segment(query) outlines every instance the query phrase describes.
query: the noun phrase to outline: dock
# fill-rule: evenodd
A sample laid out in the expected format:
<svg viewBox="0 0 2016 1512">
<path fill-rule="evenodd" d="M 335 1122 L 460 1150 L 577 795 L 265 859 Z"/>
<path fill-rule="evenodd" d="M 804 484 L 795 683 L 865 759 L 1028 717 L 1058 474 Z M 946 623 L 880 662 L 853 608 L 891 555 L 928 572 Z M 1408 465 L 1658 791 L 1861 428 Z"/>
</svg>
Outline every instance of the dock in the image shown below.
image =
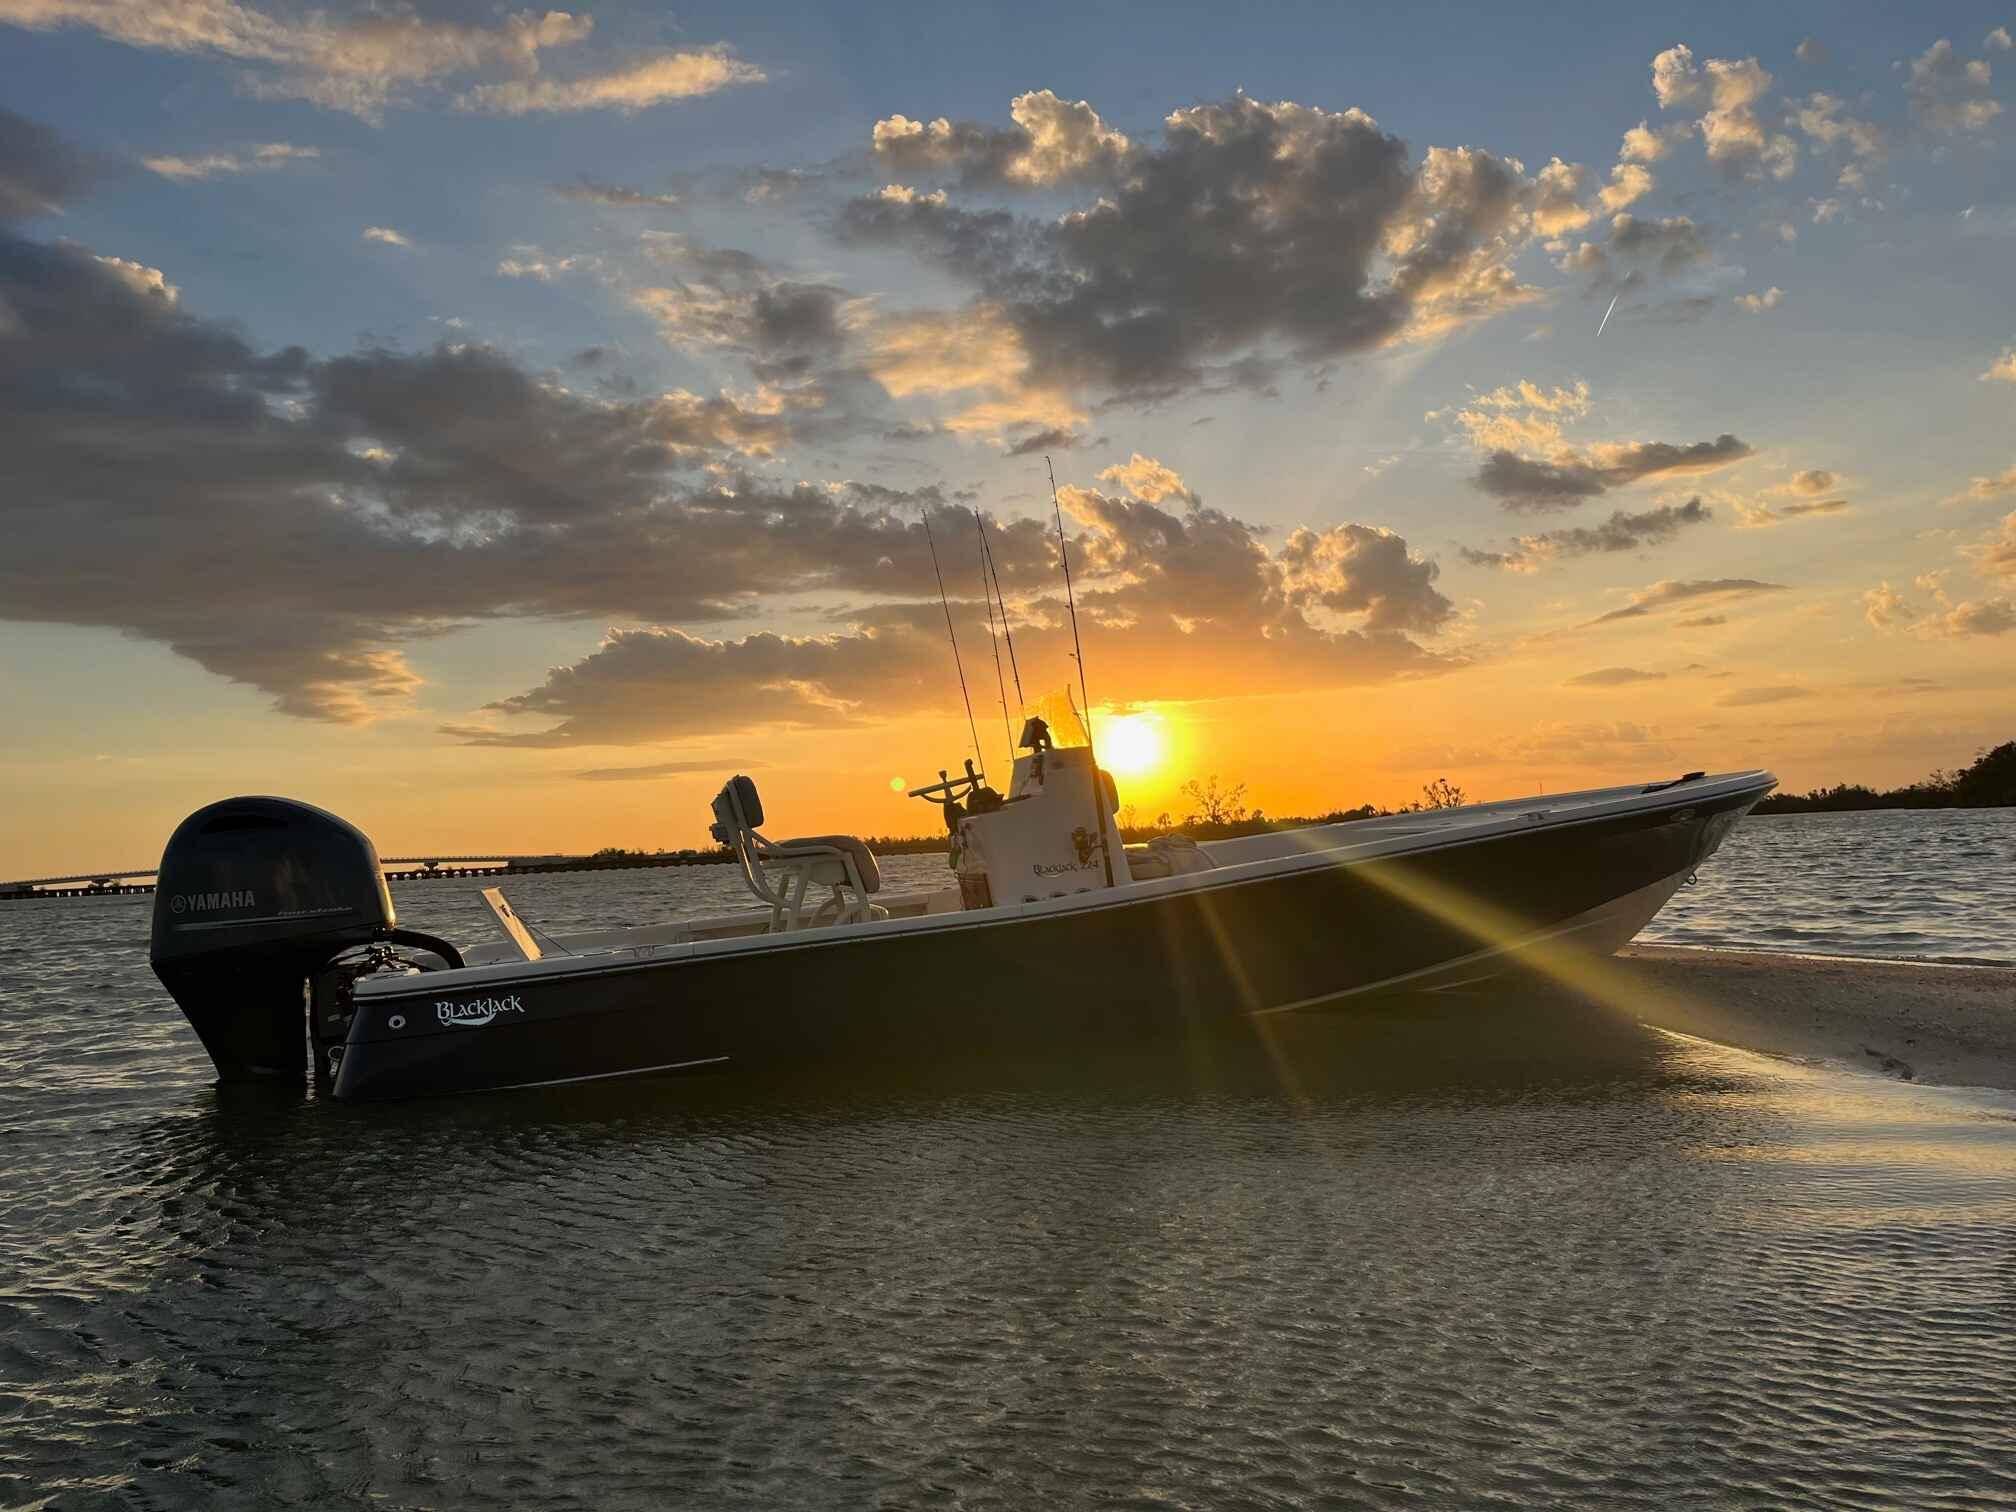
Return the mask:
<svg viewBox="0 0 2016 1512">
<path fill-rule="evenodd" d="M 734 858 L 727 850 L 687 851 L 617 855 L 461 856 L 386 858 L 380 864 L 387 882 L 406 882 L 479 877 L 505 877 L 568 872 L 587 872 L 721 864 Z M 0 882 L 0 902 L 153 894 L 157 869 L 147 867 Z"/>
</svg>

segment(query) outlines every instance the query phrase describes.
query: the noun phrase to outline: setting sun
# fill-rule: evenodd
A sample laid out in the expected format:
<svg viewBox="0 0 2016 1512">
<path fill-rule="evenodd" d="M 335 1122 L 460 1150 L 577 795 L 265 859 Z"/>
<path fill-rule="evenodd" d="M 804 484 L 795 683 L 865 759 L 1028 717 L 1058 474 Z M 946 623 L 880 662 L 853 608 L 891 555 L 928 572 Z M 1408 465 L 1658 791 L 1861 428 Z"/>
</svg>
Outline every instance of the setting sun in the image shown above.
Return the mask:
<svg viewBox="0 0 2016 1512">
<path fill-rule="evenodd" d="M 1100 764 L 1117 776 L 1133 777 L 1151 773 L 1161 765 L 1165 756 L 1165 743 L 1159 716 L 1151 714 L 1130 714 L 1110 718 L 1102 722 L 1096 733 L 1098 755 Z"/>
</svg>

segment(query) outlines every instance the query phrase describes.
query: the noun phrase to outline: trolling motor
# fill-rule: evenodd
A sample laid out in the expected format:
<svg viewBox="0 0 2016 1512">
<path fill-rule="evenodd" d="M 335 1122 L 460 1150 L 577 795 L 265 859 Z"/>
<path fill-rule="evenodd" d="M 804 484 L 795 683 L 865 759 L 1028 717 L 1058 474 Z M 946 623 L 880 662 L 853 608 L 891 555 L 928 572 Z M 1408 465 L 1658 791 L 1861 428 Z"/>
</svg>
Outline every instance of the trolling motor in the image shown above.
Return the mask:
<svg viewBox="0 0 2016 1512">
<path fill-rule="evenodd" d="M 399 954 L 398 946 L 425 952 L 456 969 L 464 963 L 453 944 L 400 927 L 371 839 L 343 819 L 313 806 L 285 799 L 253 796 L 228 799 L 197 811 L 179 825 L 166 846 L 157 878 L 150 947 L 151 967 L 196 1030 L 224 1082 L 301 1076 L 307 1037 L 326 1043 L 339 1018 L 347 1028 L 348 986 L 357 976 L 380 970 L 428 969 L 428 960 Z"/>
</svg>

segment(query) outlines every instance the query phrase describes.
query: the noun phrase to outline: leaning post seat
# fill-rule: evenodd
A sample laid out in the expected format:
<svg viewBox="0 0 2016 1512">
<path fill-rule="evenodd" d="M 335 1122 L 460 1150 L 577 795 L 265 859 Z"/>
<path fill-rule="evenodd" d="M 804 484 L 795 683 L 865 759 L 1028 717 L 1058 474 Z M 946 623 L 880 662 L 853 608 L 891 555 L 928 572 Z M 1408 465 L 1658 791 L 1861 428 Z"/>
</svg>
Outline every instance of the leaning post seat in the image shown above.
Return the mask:
<svg viewBox="0 0 2016 1512">
<path fill-rule="evenodd" d="M 881 887 L 880 869 L 870 849 L 855 836 L 830 835 L 773 842 L 759 832 L 766 816 L 753 779 L 739 774 L 728 781 L 712 803 L 715 819 L 709 833 L 735 854 L 746 887 L 770 909 L 772 933 L 833 923 L 865 922 L 887 914 L 868 901 Z M 816 885 L 830 888 L 831 896 L 807 915 L 807 891 Z"/>
</svg>

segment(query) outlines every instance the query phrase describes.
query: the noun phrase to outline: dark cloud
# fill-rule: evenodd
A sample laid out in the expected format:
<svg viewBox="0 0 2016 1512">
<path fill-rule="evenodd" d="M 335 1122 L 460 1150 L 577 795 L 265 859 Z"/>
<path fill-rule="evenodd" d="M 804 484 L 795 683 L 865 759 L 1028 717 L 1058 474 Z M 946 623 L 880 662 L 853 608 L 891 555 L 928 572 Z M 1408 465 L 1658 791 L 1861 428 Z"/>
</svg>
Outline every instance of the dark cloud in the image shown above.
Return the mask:
<svg viewBox="0 0 2016 1512">
<path fill-rule="evenodd" d="M 1663 273 L 1673 274 L 1707 258 L 1708 249 L 1701 230 L 1691 218 L 1683 216 L 1645 218 L 1623 212 L 1613 217 L 1609 248 L 1615 253 L 1637 261 L 1655 263 Z"/>
<path fill-rule="evenodd" d="M 1606 491 L 1608 485 L 1594 466 L 1579 462 L 1561 465 L 1524 458 L 1511 451 L 1501 449 L 1490 452 L 1472 481 L 1475 487 L 1498 498 L 1508 508 L 1538 512 L 1574 507 Z"/>
<path fill-rule="evenodd" d="M 48 128 L 0 106 L 0 224 L 19 222 L 39 215 L 60 214 L 64 208 L 83 196 L 105 169 L 106 161 L 69 143 Z"/>
<path fill-rule="evenodd" d="M 1591 626 L 1627 619 L 1648 617 L 1678 605 L 1704 599 L 1731 599 L 1787 591 L 1786 585 L 1751 579 L 1728 578 L 1707 580 L 1664 580 L 1638 592 L 1627 606 L 1606 613 L 1586 623 Z"/>
<path fill-rule="evenodd" d="M 1613 443 L 1594 446 L 1583 452 L 1565 452 L 1554 460 L 1538 461 L 1501 448 L 1489 452 L 1472 481 L 1476 487 L 1498 499 L 1508 510 L 1540 512 L 1571 508 L 1610 489 L 1658 476 L 1694 474 L 1713 470 L 1754 455 L 1754 448 L 1727 432 L 1710 441 L 1681 446 L 1660 442 Z"/>
<path fill-rule="evenodd" d="M 1090 207 L 1043 220 L 955 208 L 941 196 L 891 189 L 850 203 L 838 226 L 851 241 L 906 246 L 975 286 L 987 319 L 1009 323 L 1021 343 L 1028 383 L 1058 390 L 1087 386 L 1128 402 L 1168 397 L 1220 380 L 1253 384 L 1274 368 L 1224 369 L 1270 344 L 1298 361 L 1317 361 L 1481 318 L 1536 296 L 1515 280 L 1506 263 L 1529 237 L 1534 186 L 1512 163 L 1477 149 L 1432 149 L 1418 166 L 1403 143 L 1357 110 L 1336 113 L 1239 97 L 1171 113 L 1159 145 L 1135 151 L 1124 174 Z"/>
<path fill-rule="evenodd" d="M 1062 506 L 1081 526 L 1072 554 L 1081 574 L 1078 609 L 1093 680 L 1139 699 L 1193 698 L 1357 684 L 1432 673 L 1463 664 L 1459 655 L 1430 652 L 1408 634 L 1432 634 L 1453 618 L 1454 606 L 1432 587 L 1433 565 L 1413 556 L 1399 536 L 1358 524 L 1295 533 L 1278 555 L 1268 552 L 1252 526 L 1195 503 L 1179 512 L 1090 490 L 1065 488 Z M 645 743 L 674 737 L 704 708 L 713 728 L 858 722 L 944 708 L 955 674 L 939 605 L 923 601 L 849 610 L 847 631 L 798 638 L 765 632 L 720 641 L 665 627 L 617 631 L 583 661 L 550 672 L 544 684 L 491 706 L 504 720 L 540 717 L 544 728 L 454 732 L 481 745 L 547 747 Z M 1067 675 L 1072 645 L 1063 602 L 1050 596 L 1025 602 L 1016 610 L 1015 645 L 1025 680 Z M 969 660 L 987 645 L 988 621 L 980 603 L 954 602 L 952 611 Z M 1314 614 L 1353 616 L 1349 629 L 1319 623 Z"/>
<path fill-rule="evenodd" d="M 1510 551 L 1502 553 L 1461 548 L 1462 559 L 1473 564 L 1513 570 L 1530 570 L 1544 560 L 1601 553 L 1628 551 L 1669 541 L 1687 526 L 1708 522 L 1714 515 L 1697 497 L 1679 505 L 1666 505 L 1635 514 L 1618 510 L 1599 526 L 1560 529 L 1517 538 Z"/>
<path fill-rule="evenodd" d="M 1589 672 L 1567 679 L 1563 686 L 1578 687 L 1613 687 L 1643 682 L 1665 680 L 1668 675 L 1662 672 L 1648 671 L 1627 667 L 1610 667 Z"/>
<path fill-rule="evenodd" d="M 553 194 L 566 199 L 616 209 L 676 209 L 682 202 L 677 194 L 646 191 L 626 186 L 604 183 L 585 177 L 575 182 L 553 186 Z"/>
<path fill-rule="evenodd" d="M 1727 624 L 1727 617 L 1718 613 L 1696 617 L 1677 620 L 1676 625 L 1681 628 L 1708 628 Z"/>
<path fill-rule="evenodd" d="M 1626 211 L 1611 217 L 1609 237 L 1603 241 L 1582 241 L 1571 251 L 1564 251 L 1555 264 L 1561 271 L 1585 278 L 1585 295 L 1628 293 L 1647 287 L 1653 276 L 1675 277 L 1707 261 L 1711 254 L 1707 232 L 1689 216 L 1641 217 Z M 1699 296 L 1691 300 L 1672 302 L 1638 314 L 1640 319 L 1685 320 L 1695 318 L 1714 302 Z"/>
<path fill-rule="evenodd" d="M 1781 516 L 1792 518 L 1803 516 L 1828 515 L 1848 512 L 1851 507 L 1846 499 L 1833 499 L 1790 503 L 1779 507 L 1776 512 Z"/>
<path fill-rule="evenodd" d="M 1059 428 L 1053 428 L 1035 432 L 1016 441 L 1004 451 L 1003 457 L 1038 455 L 1053 451 L 1074 449 L 1085 440 L 1083 433 Z"/>
<path fill-rule="evenodd" d="M 682 391 L 617 401 L 573 392 L 483 346 L 443 346 L 415 354 L 370 350 L 326 360 L 294 348 L 262 353 L 231 328 L 188 314 L 160 273 L 78 248 L 0 237 L 0 295 L 14 322 L 0 346 L 0 448 L 8 458 L 8 486 L 0 492 L 0 618 L 111 627 L 167 645 L 219 675 L 265 689 L 284 712 L 333 720 L 363 719 L 414 688 L 399 647 L 458 625 L 511 614 L 700 622 L 746 615 L 768 594 L 821 590 L 895 596 L 933 593 L 919 513 L 947 532 L 970 527 L 970 513 L 935 490 L 905 492 L 861 484 L 781 487 L 744 476 L 745 464 L 786 439 L 786 417 Z M 1002 524 L 994 548 L 1010 588 L 1049 583 L 1054 552 L 1038 521 Z"/>
</svg>

